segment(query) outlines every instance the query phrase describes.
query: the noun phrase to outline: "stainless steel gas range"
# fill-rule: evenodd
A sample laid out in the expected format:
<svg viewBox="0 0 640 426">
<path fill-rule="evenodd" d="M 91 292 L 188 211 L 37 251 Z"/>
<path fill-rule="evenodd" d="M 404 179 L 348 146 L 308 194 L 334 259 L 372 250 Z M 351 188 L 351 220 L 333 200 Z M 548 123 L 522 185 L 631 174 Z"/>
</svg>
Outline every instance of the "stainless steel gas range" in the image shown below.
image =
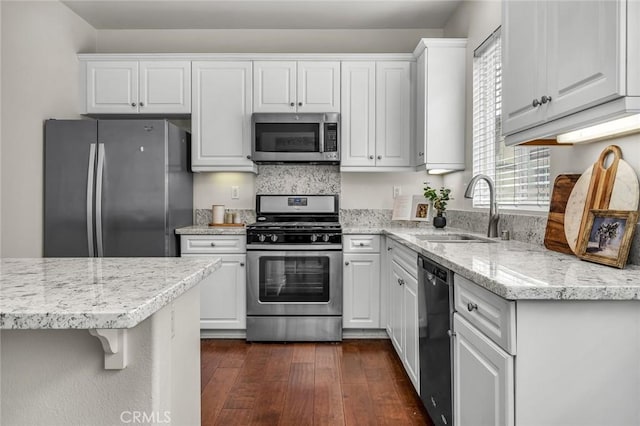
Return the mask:
<svg viewBox="0 0 640 426">
<path fill-rule="evenodd" d="M 257 222 L 247 227 L 247 341 L 342 341 L 342 231 L 339 223 L 338 195 L 258 195 L 256 200 Z"/>
</svg>

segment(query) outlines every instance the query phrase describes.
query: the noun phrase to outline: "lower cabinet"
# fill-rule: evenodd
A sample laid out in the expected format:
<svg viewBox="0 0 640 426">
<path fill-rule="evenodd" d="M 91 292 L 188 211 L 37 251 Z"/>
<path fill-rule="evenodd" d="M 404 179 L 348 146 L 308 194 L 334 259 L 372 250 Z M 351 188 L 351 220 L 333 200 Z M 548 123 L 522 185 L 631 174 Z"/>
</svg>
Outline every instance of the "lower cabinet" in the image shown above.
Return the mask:
<svg viewBox="0 0 640 426">
<path fill-rule="evenodd" d="M 381 329 L 380 316 L 380 239 L 380 235 L 345 235 L 343 239 L 343 329 Z"/>
<path fill-rule="evenodd" d="M 458 314 L 454 316 L 454 327 L 456 335 L 454 342 L 454 358 L 453 362 L 454 382 L 453 386 L 454 416 L 457 425 L 514 425 L 513 403 L 514 383 L 514 357 L 504 351 Z"/>
<path fill-rule="evenodd" d="M 387 246 L 391 255 L 386 258 L 390 261 L 387 287 L 388 293 L 388 316 L 387 331 L 394 347 L 416 391 L 420 394 L 419 348 L 418 297 L 417 266 L 417 253 L 388 239 Z"/>
<path fill-rule="evenodd" d="M 182 235 L 181 240 L 181 256 L 200 256 L 219 257 L 222 262 L 222 267 L 201 282 L 200 307 L 200 328 L 210 330 L 246 330 L 246 253 L 244 236 L 216 235 Z"/>
</svg>

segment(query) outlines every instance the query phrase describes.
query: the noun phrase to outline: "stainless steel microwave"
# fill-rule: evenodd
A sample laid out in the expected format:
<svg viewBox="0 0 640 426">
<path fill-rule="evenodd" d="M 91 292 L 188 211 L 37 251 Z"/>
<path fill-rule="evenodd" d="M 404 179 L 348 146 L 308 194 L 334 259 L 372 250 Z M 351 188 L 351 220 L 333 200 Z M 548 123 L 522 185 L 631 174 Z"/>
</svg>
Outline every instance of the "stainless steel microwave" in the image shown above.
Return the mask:
<svg viewBox="0 0 640 426">
<path fill-rule="evenodd" d="M 340 146 L 339 113 L 253 113 L 252 118 L 252 160 L 257 163 L 313 163 L 340 164 Z"/>
</svg>

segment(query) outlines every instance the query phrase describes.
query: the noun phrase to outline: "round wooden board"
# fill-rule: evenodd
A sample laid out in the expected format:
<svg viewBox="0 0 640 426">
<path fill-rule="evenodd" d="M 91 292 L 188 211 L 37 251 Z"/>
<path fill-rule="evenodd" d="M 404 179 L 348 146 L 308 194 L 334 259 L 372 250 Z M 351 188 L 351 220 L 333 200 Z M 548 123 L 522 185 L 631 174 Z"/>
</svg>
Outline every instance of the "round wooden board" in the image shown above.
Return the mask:
<svg viewBox="0 0 640 426">
<path fill-rule="evenodd" d="M 581 176 L 576 183 L 568 199 L 565 211 L 564 228 L 567 241 L 573 252 L 575 252 L 579 236 L 579 232 L 588 191 L 593 169 L 591 165 Z M 630 165 L 623 160 L 619 160 L 618 167 L 614 183 L 611 197 L 608 209 L 613 210 L 637 210 L 640 197 L 640 187 L 636 173 Z"/>
</svg>

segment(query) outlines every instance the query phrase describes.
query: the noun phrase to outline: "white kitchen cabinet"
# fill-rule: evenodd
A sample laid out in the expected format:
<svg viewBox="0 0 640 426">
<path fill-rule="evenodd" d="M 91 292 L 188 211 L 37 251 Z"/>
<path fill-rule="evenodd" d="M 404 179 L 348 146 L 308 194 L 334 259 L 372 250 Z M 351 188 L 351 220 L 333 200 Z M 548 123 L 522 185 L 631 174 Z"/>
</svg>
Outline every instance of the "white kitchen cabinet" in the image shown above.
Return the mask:
<svg viewBox="0 0 640 426">
<path fill-rule="evenodd" d="M 342 83 L 341 134 L 342 146 L 341 171 L 411 171 L 412 131 L 411 127 L 413 110 L 412 81 L 413 63 L 409 61 L 366 61 L 362 62 L 343 62 Z"/>
<path fill-rule="evenodd" d="M 416 170 L 452 171 L 465 169 L 465 126 L 460 124 L 465 123 L 466 99 L 466 39 L 441 39 L 422 39 L 414 51 L 416 58 L 416 138 L 414 157 Z"/>
<path fill-rule="evenodd" d="M 148 61 L 122 60 L 106 60 L 104 61 L 86 61 L 85 65 L 86 81 L 86 113 L 91 114 L 189 114 L 191 110 L 191 61 L 168 60 Z"/>
<path fill-rule="evenodd" d="M 454 317 L 454 327 L 455 331 L 453 369 L 454 381 L 453 386 L 454 418 L 457 425 L 480 425 L 505 426 L 514 424 L 513 400 L 514 390 L 514 358 L 495 344 L 456 313 Z"/>
<path fill-rule="evenodd" d="M 601 114 L 590 113 L 571 115 L 625 96 L 638 96 L 636 71 L 639 59 L 637 33 L 627 34 L 627 29 L 637 25 L 640 14 L 637 5 L 623 0 L 592 0 L 564 2 L 509 1 L 503 3 L 502 50 L 502 92 L 503 132 L 509 145 L 532 139 L 548 137 L 591 124 L 594 118 L 600 121 L 613 114 L 618 107 L 612 104 L 601 110 Z"/>
<path fill-rule="evenodd" d="M 344 235 L 343 240 L 343 328 L 368 329 L 380 329 L 380 296 L 381 292 L 380 257 L 380 235 Z"/>
<path fill-rule="evenodd" d="M 340 62 L 336 61 L 254 61 L 253 88 L 254 86 L 253 107 L 254 112 L 340 112 Z"/>
<path fill-rule="evenodd" d="M 250 159 L 251 154 L 252 70 L 252 61 L 194 61 L 192 65 L 193 97 L 192 128 L 192 170 L 198 172 L 230 171 L 257 172 L 255 164 Z"/>
<path fill-rule="evenodd" d="M 221 268 L 202 281 L 200 285 L 200 326 L 201 330 L 233 330 L 239 334 L 227 335 L 231 337 L 241 337 L 242 332 L 246 329 L 246 248 L 244 235 L 181 235 L 181 256 L 185 257 L 194 256 L 212 256 L 219 257 L 222 262 Z"/>
<path fill-rule="evenodd" d="M 390 281 L 388 285 L 389 297 L 388 333 L 393 345 L 416 391 L 420 394 L 419 349 L 418 296 L 417 269 L 417 254 L 411 250 L 398 244 L 394 243 L 390 245 L 391 249 Z"/>
</svg>

